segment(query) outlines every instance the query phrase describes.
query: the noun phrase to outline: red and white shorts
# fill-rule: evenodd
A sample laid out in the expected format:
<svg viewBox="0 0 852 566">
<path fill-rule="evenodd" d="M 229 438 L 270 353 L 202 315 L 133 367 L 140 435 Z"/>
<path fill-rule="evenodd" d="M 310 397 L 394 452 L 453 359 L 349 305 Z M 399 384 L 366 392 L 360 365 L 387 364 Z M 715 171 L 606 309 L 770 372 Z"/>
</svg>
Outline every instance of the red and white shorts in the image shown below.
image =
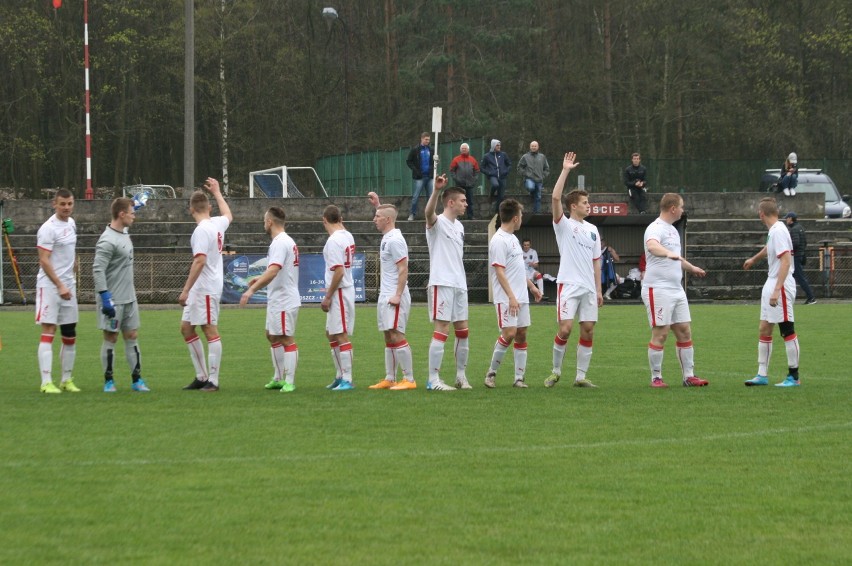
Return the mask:
<svg viewBox="0 0 852 566">
<path fill-rule="evenodd" d="M 642 299 L 645 305 L 650 327 L 661 327 L 673 324 L 691 322 L 691 317 L 686 294 L 683 289 L 664 289 L 649 287 L 643 287 L 641 293 Z"/>
<path fill-rule="evenodd" d="M 189 292 L 186 305 L 183 310 L 182 321 L 187 322 L 194 326 L 218 326 L 219 302 L 219 296 Z"/>
<path fill-rule="evenodd" d="M 596 292 L 579 286 L 560 283 L 558 285 L 557 321 L 561 322 L 563 320 L 573 320 L 576 315 L 581 322 L 596 322 L 598 319 L 598 309 L 597 296 Z"/>
<path fill-rule="evenodd" d="M 529 303 L 523 303 L 519 304 L 519 310 L 516 316 L 509 315 L 509 303 L 495 303 L 495 307 L 497 318 L 498 327 L 501 331 L 504 327 L 525 328 L 529 326 L 531 322 L 530 313 L 530 307 Z"/>
<path fill-rule="evenodd" d="M 436 285 L 427 287 L 428 303 L 430 322 L 438 321 L 447 322 L 468 321 L 468 295 L 466 289 Z"/>
<path fill-rule="evenodd" d="M 35 324 L 41 324 L 62 325 L 76 323 L 78 322 L 78 304 L 76 296 L 76 288 L 70 287 L 71 295 L 71 299 L 62 299 L 55 287 L 39 287 L 36 291 L 36 307 Z"/>
<path fill-rule="evenodd" d="M 326 321 L 326 331 L 333 335 L 346 333 L 351 336 L 354 332 L 355 320 L 355 290 L 354 285 L 349 287 L 338 288 L 332 298 Z"/>
<path fill-rule="evenodd" d="M 762 290 L 761 303 L 761 311 L 760 320 L 775 324 L 781 322 L 794 321 L 793 307 L 796 295 L 796 282 L 791 276 L 785 283 L 781 290 L 778 302 L 775 307 L 769 306 L 769 300 L 777 282 L 777 278 L 769 278 L 766 282 Z"/>
<path fill-rule="evenodd" d="M 300 308 L 296 307 L 285 311 L 275 309 L 271 310 L 267 307 L 266 320 L 266 325 L 265 329 L 270 336 L 286 336 L 291 337 L 295 335 L 299 309 Z"/>
<path fill-rule="evenodd" d="M 407 289 L 401 297 L 400 305 L 393 305 L 389 303 L 390 295 L 380 295 L 377 304 L 377 322 L 379 331 L 383 331 L 395 330 L 401 333 L 405 334 L 407 323 L 411 308 L 411 301 L 410 294 Z"/>
</svg>

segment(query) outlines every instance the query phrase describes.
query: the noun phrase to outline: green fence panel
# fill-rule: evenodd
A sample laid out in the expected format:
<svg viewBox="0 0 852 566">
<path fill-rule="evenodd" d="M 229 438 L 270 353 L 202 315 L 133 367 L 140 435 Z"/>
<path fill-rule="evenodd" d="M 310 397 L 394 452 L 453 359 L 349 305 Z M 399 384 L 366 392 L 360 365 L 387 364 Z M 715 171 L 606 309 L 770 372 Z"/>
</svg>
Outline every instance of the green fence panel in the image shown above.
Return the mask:
<svg viewBox="0 0 852 566">
<path fill-rule="evenodd" d="M 737 192 L 758 190 L 762 174 L 766 168 L 780 168 L 783 159 L 730 160 L 704 159 L 644 159 L 643 163 L 648 170 L 648 186 L 652 192 Z M 315 168 L 330 196 L 359 196 L 371 191 L 384 195 L 409 195 L 412 189 L 411 174 L 405 163 L 410 148 L 399 148 L 394 150 L 362 152 L 324 157 L 317 161 Z M 583 176 L 586 190 L 590 192 L 620 192 L 625 190 L 622 180 L 622 172 L 630 162 L 629 158 L 584 158 L 580 156 L 580 166 L 569 180 L 569 188 L 577 187 L 579 174 Z M 833 179 L 842 195 L 852 194 L 852 160 L 810 159 L 800 157 L 799 167 L 803 168 L 822 169 Z M 470 144 L 471 154 L 479 160 L 490 148 L 490 140 L 483 138 L 463 138 L 439 142 L 439 173 L 446 173 L 453 158 L 459 154 L 459 146 L 464 142 Z M 516 172 L 517 162 L 520 157 L 509 155 L 512 165 L 507 184 L 507 192 L 511 194 L 523 193 L 522 182 Z M 552 153 L 549 157 L 551 173 L 544 186 L 551 188 L 558 176 L 562 159 L 562 153 Z M 477 194 L 487 194 L 485 186 L 482 181 L 476 190 Z"/>
</svg>

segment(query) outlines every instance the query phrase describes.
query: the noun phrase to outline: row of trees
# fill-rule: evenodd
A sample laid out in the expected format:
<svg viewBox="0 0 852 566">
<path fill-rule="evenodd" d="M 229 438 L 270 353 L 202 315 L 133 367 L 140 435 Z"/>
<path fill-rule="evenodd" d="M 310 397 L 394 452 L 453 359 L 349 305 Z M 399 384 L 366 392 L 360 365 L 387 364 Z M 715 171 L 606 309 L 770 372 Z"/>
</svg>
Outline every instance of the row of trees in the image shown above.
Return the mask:
<svg viewBox="0 0 852 566">
<path fill-rule="evenodd" d="M 711 3 L 676 0 L 362 0 L 327 0 L 338 10 L 339 21 L 325 21 L 321 15 L 326 0 L 195 0 L 197 178 L 220 174 L 226 147 L 233 183 L 245 183 L 248 171 L 281 164 L 309 165 L 323 155 L 412 145 L 431 122 L 431 107 L 443 107 L 445 137 L 500 137 L 506 150 L 520 154 L 533 137 L 552 155 L 570 148 L 590 157 L 617 157 L 638 150 L 650 157 L 782 158 L 792 149 L 806 156 L 848 159 L 852 154 L 852 107 L 848 93 L 852 79 L 852 32 L 849 3 L 842 0 L 717 0 Z M 183 0 L 89 1 L 95 185 L 115 187 L 134 182 L 180 184 L 183 177 Z M 32 191 L 51 186 L 84 187 L 84 149 L 82 0 L 68 0 L 56 11 L 49 0 L 1 1 L 0 11 L 0 145 L 0 185 Z"/>
</svg>

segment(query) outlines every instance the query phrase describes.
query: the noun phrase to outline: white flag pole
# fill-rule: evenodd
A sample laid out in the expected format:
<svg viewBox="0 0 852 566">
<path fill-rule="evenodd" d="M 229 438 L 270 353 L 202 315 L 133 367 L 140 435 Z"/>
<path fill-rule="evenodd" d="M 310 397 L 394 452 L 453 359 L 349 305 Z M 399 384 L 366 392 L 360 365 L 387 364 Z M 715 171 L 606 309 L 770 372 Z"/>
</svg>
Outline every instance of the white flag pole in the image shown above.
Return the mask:
<svg viewBox="0 0 852 566">
<path fill-rule="evenodd" d="M 435 156 L 438 156 L 439 140 L 439 134 L 442 128 L 442 107 L 432 107 L 432 129 L 435 135 Z M 434 183 L 437 177 L 438 160 L 436 159 L 433 166 L 433 191 L 434 189 Z"/>
</svg>

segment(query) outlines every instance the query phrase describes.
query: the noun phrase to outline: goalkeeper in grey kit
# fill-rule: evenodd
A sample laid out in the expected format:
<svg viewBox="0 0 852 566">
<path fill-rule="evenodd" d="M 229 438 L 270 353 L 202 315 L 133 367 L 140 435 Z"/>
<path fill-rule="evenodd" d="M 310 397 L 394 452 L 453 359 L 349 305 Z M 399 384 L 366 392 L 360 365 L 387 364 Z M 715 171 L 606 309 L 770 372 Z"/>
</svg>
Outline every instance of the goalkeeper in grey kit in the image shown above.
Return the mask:
<svg viewBox="0 0 852 566">
<path fill-rule="evenodd" d="M 101 349 L 101 358 L 105 381 L 104 392 L 115 392 L 114 369 L 115 350 L 119 331 L 123 334 L 125 356 L 130 369 L 133 391 L 144 392 L 150 391 L 141 376 L 141 356 L 137 340 L 137 332 L 140 325 L 140 318 L 134 283 L 133 264 L 133 246 L 128 230 L 135 220 L 135 210 L 145 204 L 126 198 L 116 198 L 111 205 L 112 220 L 98 240 L 93 264 L 93 273 L 98 315 L 98 326 L 103 332 L 103 341 Z"/>
</svg>

